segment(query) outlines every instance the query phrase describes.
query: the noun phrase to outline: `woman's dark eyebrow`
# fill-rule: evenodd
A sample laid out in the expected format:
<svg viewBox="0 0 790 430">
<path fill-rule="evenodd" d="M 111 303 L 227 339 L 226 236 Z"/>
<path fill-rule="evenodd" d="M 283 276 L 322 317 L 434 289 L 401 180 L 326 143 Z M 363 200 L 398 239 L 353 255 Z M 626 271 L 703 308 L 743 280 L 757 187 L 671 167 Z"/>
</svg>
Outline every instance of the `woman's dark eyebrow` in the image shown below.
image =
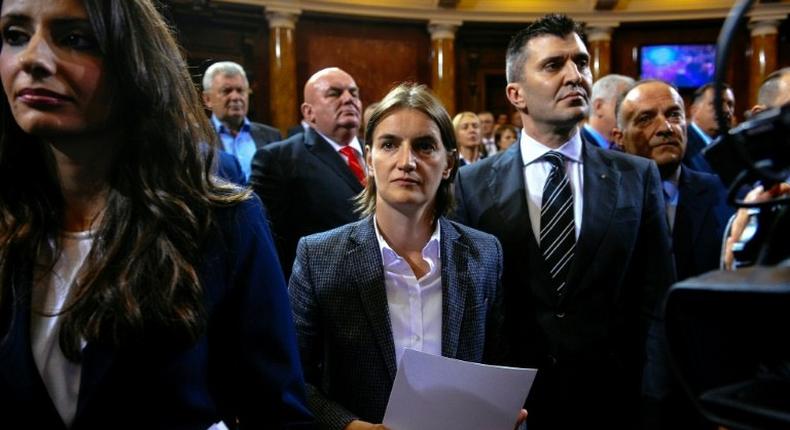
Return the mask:
<svg viewBox="0 0 790 430">
<path fill-rule="evenodd" d="M 0 17 L 0 23 L 5 24 L 9 22 L 20 24 L 24 24 L 30 22 L 31 20 L 29 16 L 22 14 L 9 13 Z"/>
<path fill-rule="evenodd" d="M 54 26 L 82 26 L 86 25 L 90 27 L 90 22 L 87 18 L 77 17 L 64 17 L 60 18 L 51 19 Z M 32 20 L 28 15 L 19 13 L 9 13 L 0 17 L 0 22 L 4 24 L 8 22 L 19 24 L 26 24 L 31 22 Z"/>
</svg>

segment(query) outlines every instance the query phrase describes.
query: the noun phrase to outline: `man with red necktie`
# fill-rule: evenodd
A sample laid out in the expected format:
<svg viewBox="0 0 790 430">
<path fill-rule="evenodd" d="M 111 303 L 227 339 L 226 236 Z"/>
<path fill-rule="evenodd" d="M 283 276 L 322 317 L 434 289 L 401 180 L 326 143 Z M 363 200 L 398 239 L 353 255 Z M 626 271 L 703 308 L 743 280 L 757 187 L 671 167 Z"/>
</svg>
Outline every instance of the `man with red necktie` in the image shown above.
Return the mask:
<svg viewBox="0 0 790 430">
<path fill-rule="evenodd" d="M 352 199 L 363 190 L 365 174 L 364 156 L 362 146 L 357 137 L 361 121 L 361 104 L 358 87 L 351 75 L 338 68 L 327 68 L 317 72 L 309 78 L 304 87 L 304 102 L 301 107 L 303 117 L 310 125 L 309 129 L 284 141 L 269 145 L 257 151 L 252 162 L 251 184 L 266 206 L 281 262 L 286 278 L 290 276 L 297 242 L 302 236 L 323 231 L 357 220 Z"/>
</svg>

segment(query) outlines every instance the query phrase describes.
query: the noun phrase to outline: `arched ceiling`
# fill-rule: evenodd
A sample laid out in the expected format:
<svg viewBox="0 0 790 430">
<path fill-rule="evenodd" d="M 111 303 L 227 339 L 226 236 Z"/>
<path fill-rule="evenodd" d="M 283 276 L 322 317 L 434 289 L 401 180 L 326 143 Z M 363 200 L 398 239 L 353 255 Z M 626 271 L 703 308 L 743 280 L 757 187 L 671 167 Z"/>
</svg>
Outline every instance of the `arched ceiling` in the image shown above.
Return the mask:
<svg viewBox="0 0 790 430">
<path fill-rule="evenodd" d="M 225 0 L 223 2 L 263 6 L 268 10 L 297 13 L 313 12 L 394 19 L 459 22 L 526 22 L 550 12 L 562 12 L 590 25 L 616 25 L 622 22 L 707 19 L 724 18 L 734 4 L 735 0 L 396 0 Z M 759 0 L 750 13 L 753 20 L 775 19 L 782 20 L 790 13 L 790 0 Z"/>
</svg>

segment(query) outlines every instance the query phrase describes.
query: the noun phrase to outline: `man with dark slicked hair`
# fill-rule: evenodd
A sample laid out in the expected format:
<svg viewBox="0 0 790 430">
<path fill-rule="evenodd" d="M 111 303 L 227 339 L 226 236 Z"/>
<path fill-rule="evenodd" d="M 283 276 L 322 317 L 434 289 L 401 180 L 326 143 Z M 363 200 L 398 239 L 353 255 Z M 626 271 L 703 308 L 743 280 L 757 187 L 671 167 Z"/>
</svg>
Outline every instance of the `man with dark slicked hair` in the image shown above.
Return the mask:
<svg viewBox="0 0 790 430">
<path fill-rule="evenodd" d="M 659 174 L 654 162 L 602 148 L 580 136 L 579 124 L 589 113 L 591 86 L 590 58 L 576 23 L 565 15 L 548 15 L 516 34 L 507 49 L 507 97 L 524 122 L 519 141 L 501 154 L 461 169 L 456 182 L 457 218 L 470 226 L 495 235 L 503 245 L 504 257 L 505 332 L 513 365 L 540 369 L 526 404 L 529 430 L 584 428 L 632 429 L 640 427 L 640 397 L 648 327 L 656 326 L 658 306 L 674 275 Z"/>
</svg>

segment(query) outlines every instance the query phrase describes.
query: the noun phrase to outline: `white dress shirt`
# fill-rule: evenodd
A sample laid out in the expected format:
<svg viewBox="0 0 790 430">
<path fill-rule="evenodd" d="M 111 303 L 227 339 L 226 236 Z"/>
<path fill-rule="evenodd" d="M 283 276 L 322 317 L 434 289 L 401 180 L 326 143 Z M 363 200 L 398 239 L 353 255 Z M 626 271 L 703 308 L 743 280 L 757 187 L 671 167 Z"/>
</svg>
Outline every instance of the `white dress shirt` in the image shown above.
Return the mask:
<svg viewBox="0 0 790 430">
<path fill-rule="evenodd" d="M 488 138 L 484 137 L 482 137 L 482 142 L 486 150 L 487 155 L 490 156 L 494 155 L 497 153 L 498 149 L 495 142 L 495 138 L 493 137 Z"/>
<path fill-rule="evenodd" d="M 442 293 L 440 247 L 440 227 L 438 222 L 435 230 L 427 243 L 422 250 L 422 256 L 429 266 L 429 272 L 419 279 L 417 279 L 407 261 L 396 253 L 388 244 L 381 234 L 374 216 L 375 231 L 382 257 L 385 286 L 397 364 L 398 366 L 406 348 L 441 356 L 442 312 Z"/>
<path fill-rule="evenodd" d="M 540 217 L 544 186 L 552 168 L 552 164 L 541 158 L 545 153 L 553 150 L 532 138 L 522 128 L 520 143 L 520 147 L 523 164 L 527 203 L 532 229 L 537 242 L 540 243 Z M 572 138 L 553 151 L 561 153 L 565 158 L 565 169 L 569 179 L 574 198 L 574 217 L 576 238 L 578 239 L 582 221 L 583 197 L 583 177 L 582 142 L 579 131 Z"/>
<path fill-rule="evenodd" d="M 92 232 L 62 233 L 62 250 L 49 274 L 36 274 L 37 281 L 32 296 L 32 304 L 30 336 L 33 358 L 42 380 L 55 407 L 67 428 L 71 427 L 76 411 L 80 385 L 81 365 L 67 359 L 60 348 L 59 339 L 61 315 L 57 315 L 63 308 L 66 303 L 73 286 L 76 276 L 90 251 L 93 241 Z M 50 262 L 40 261 L 42 267 L 49 267 Z"/>
<path fill-rule="evenodd" d="M 362 150 L 361 145 L 357 137 L 355 137 L 347 144 L 356 151 L 357 160 L 364 170 L 366 166 Z M 321 133 L 316 129 L 315 131 L 329 143 L 342 159 L 346 161 L 347 164 L 349 164 L 348 158 L 343 154 L 339 151 L 345 146 L 341 145 L 325 135 Z"/>
<path fill-rule="evenodd" d="M 689 127 L 693 129 L 700 136 L 706 146 L 709 146 L 712 142 L 713 139 L 696 124 L 696 123 L 692 121 L 690 122 L 689 123 Z"/>
</svg>

